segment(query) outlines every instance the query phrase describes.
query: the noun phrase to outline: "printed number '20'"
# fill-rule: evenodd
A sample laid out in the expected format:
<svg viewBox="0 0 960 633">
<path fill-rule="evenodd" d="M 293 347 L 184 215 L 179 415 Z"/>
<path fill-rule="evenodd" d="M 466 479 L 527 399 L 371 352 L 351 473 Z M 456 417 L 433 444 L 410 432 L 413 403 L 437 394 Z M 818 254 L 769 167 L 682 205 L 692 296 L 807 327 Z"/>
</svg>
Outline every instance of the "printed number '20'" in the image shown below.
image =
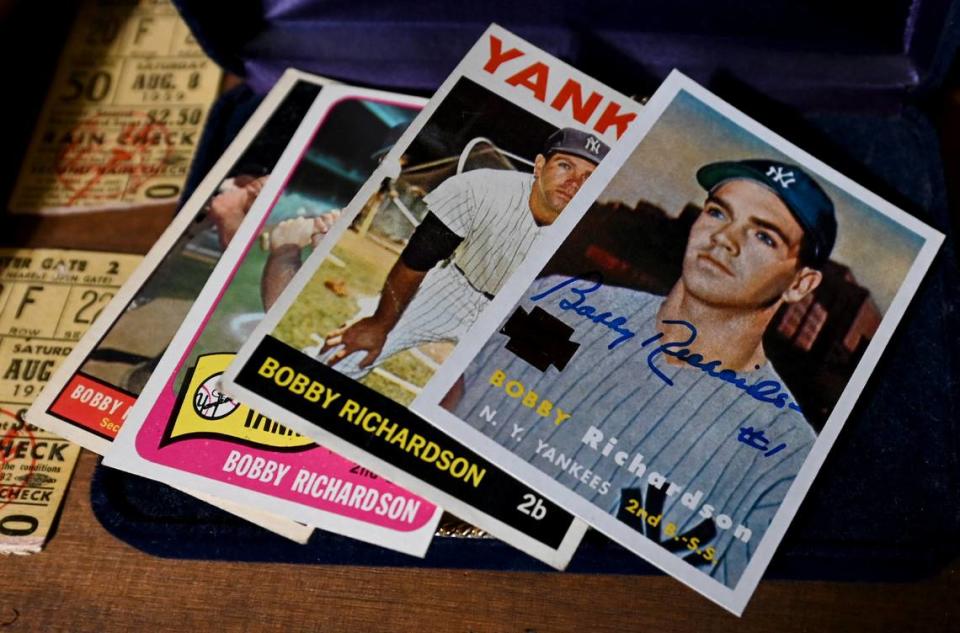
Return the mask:
<svg viewBox="0 0 960 633">
<path fill-rule="evenodd" d="M 523 501 L 518 507 L 519 511 L 530 516 L 536 520 L 542 520 L 546 514 L 546 508 L 541 499 L 530 493 L 523 494 Z"/>
</svg>

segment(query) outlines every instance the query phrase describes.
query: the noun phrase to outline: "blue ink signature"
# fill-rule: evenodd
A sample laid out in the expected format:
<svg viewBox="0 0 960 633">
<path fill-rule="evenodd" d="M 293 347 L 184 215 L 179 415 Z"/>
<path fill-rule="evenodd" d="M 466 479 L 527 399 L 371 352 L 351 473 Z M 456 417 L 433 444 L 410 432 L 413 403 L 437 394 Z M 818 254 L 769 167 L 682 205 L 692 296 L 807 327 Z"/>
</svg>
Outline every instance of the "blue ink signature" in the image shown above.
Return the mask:
<svg viewBox="0 0 960 633">
<path fill-rule="evenodd" d="M 701 354 L 694 353 L 688 348 L 697 338 L 697 329 L 693 324 L 682 320 L 663 320 L 664 324 L 686 326 L 689 335 L 686 340 L 663 343 L 652 349 L 647 357 L 647 364 L 654 373 L 668 385 L 673 386 L 674 382 L 653 363 L 660 354 L 672 356 L 709 375 L 737 387 L 756 400 L 773 405 L 781 409 L 786 407 L 802 413 L 798 403 L 790 401 L 790 396 L 777 380 L 763 380 L 750 384 L 733 370 L 721 368 L 721 360 L 706 361 Z M 603 287 L 603 277 L 601 273 L 594 271 L 565 279 L 551 288 L 530 297 L 530 301 L 537 302 L 564 289 L 577 298 L 573 301 L 562 297 L 557 304 L 563 311 L 571 311 L 620 335 L 607 346 L 611 350 L 637 335 L 625 325 L 628 319 L 587 303 L 587 296 Z M 658 333 L 641 342 L 641 348 L 646 347 L 663 337 L 663 333 Z M 590 286 L 580 287 L 571 285 L 581 281 L 588 282 Z"/>
<path fill-rule="evenodd" d="M 567 291 L 577 297 L 574 302 L 562 297 L 557 305 L 564 311 L 571 310 L 593 322 L 604 326 L 620 336 L 608 345 L 608 349 L 612 349 L 634 337 L 635 333 L 626 327 L 627 318 L 623 316 L 616 316 L 608 311 L 600 312 L 601 309 L 586 302 L 587 295 L 592 293 L 603 287 L 603 275 L 598 272 L 591 272 L 578 276 L 569 278 L 545 291 L 530 297 L 530 301 L 537 302 L 579 281 L 593 282 L 589 287 L 569 287 Z"/>
<path fill-rule="evenodd" d="M 674 357 L 700 370 L 714 378 L 724 381 L 742 390 L 748 395 L 759 401 L 771 404 L 781 409 L 786 407 L 802 413 L 798 404 L 790 401 L 790 395 L 783 390 L 783 386 L 777 380 L 761 380 L 752 384 L 732 370 L 728 369 L 720 369 L 721 361 L 717 360 L 705 361 L 702 355 L 693 352 L 688 348 L 697 338 L 697 329 L 693 324 L 682 320 L 662 320 L 664 324 L 681 326 L 687 328 L 689 337 L 685 340 L 663 343 L 652 349 L 647 356 L 647 363 L 651 370 L 668 385 L 673 386 L 673 381 L 668 377 L 654 364 L 654 360 L 662 354 Z M 641 347 L 646 347 L 663 337 L 663 333 L 658 333 L 641 342 Z"/>
<path fill-rule="evenodd" d="M 763 457 L 769 457 L 781 451 L 787 447 L 786 443 L 782 443 L 775 447 L 767 451 L 770 441 L 765 435 L 763 429 L 757 429 L 750 426 L 746 427 L 740 427 L 738 435 L 738 441 L 759 450 L 764 450 Z"/>
</svg>

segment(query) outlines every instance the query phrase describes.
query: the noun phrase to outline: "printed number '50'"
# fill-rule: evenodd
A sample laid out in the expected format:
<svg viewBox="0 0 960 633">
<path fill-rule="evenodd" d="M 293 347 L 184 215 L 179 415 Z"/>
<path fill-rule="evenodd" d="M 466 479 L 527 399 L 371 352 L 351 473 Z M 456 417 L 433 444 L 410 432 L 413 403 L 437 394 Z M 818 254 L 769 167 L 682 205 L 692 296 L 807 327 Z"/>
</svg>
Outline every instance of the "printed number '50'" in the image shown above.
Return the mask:
<svg viewBox="0 0 960 633">
<path fill-rule="evenodd" d="M 541 520 L 546 514 L 546 508 L 541 499 L 530 493 L 523 494 L 523 501 L 518 507 L 519 511 L 530 516 L 536 520 Z"/>
</svg>

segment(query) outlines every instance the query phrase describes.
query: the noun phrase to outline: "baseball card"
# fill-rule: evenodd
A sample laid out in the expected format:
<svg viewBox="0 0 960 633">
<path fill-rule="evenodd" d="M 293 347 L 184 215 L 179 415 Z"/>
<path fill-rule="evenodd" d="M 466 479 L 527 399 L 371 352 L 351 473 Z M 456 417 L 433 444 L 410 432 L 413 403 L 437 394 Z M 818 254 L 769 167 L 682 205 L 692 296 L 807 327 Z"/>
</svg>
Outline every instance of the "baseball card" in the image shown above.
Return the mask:
<svg viewBox="0 0 960 633">
<path fill-rule="evenodd" d="M 142 262 L 110 301 L 97 306 L 99 317 L 51 377 L 48 388 L 34 402 L 26 416 L 30 422 L 69 439 L 99 454 L 104 454 L 119 431 L 135 400 L 187 313 L 265 181 L 327 79 L 288 70 L 271 91 Z M 89 391 L 98 395 L 96 406 L 73 395 Z"/>
<path fill-rule="evenodd" d="M 537 250 L 566 206 L 633 123 L 641 105 L 595 81 L 497 26 L 490 27 L 393 147 L 345 211 L 340 223 L 310 258 L 244 346 L 223 378 L 227 393 L 368 468 L 444 507 L 447 511 L 556 567 L 564 568 L 584 531 L 584 525 L 561 508 L 535 497 L 528 487 L 411 413 L 406 407 L 440 370 L 450 352 L 528 254 Z"/>
<path fill-rule="evenodd" d="M 737 614 L 741 613 L 942 241 L 941 234 L 864 189 L 675 71 L 649 102 L 621 144 L 596 171 L 558 222 L 551 241 L 527 260 L 453 354 L 445 374 L 428 385 L 412 408 L 458 439 L 615 541 Z"/>
<path fill-rule="evenodd" d="M 304 254 L 317 245 L 338 219 L 339 212 L 379 163 L 383 150 L 420 110 L 422 99 L 343 86 L 328 86 L 315 101 L 152 374 L 105 459 L 105 464 L 178 486 L 263 509 L 307 524 L 417 556 L 424 556 L 442 513 L 439 507 L 334 454 L 283 424 L 222 394 L 218 379 L 242 343 L 301 265 Z"/>
<path fill-rule="evenodd" d="M 68 355 L 49 378 L 48 387 L 35 398 L 25 417 L 32 424 L 55 433 L 101 455 L 106 453 L 145 383 L 206 280 L 306 112 L 328 80 L 292 70 L 283 75 L 153 247 L 120 288 L 90 305 L 82 318 L 97 317 L 81 339 L 78 331 L 73 337 Z M 230 503 L 226 510 L 294 540 L 305 542 L 311 529 L 261 511 Z M 214 503 L 207 495 L 202 499 Z"/>
</svg>

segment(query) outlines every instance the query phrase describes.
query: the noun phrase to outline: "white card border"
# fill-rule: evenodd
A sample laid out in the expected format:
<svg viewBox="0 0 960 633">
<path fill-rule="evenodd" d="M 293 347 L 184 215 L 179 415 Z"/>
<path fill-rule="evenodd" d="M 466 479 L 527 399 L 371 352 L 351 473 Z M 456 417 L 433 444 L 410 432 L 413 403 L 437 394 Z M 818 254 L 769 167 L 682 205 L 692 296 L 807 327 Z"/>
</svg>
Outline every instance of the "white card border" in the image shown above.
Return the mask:
<svg viewBox="0 0 960 633">
<path fill-rule="evenodd" d="M 307 525 L 246 505 L 208 495 L 196 491 L 180 490 L 187 494 L 247 521 L 302 545 L 306 544 L 314 530 L 312 526 Z"/>
<path fill-rule="evenodd" d="M 943 235 L 867 190 L 732 107 L 678 71 L 674 70 L 648 103 L 624 139 L 578 193 L 555 225 L 562 229 L 551 234 L 508 281 L 492 303 L 448 359 L 443 376 L 431 381 L 410 408 L 506 471 L 529 483 L 553 502 L 573 512 L 600 531 L 736 615 L 740 616 L 814 479 L 941 244 Z M 810 170 L 923 238 L 923 244 L 873 338 L 747 566 L 733 590 L 705 575 L 595 506 L 441 407 L 437 404 L 526 291 L 558 247 L 667 108 L 683 90 Z"/>
</svg>

